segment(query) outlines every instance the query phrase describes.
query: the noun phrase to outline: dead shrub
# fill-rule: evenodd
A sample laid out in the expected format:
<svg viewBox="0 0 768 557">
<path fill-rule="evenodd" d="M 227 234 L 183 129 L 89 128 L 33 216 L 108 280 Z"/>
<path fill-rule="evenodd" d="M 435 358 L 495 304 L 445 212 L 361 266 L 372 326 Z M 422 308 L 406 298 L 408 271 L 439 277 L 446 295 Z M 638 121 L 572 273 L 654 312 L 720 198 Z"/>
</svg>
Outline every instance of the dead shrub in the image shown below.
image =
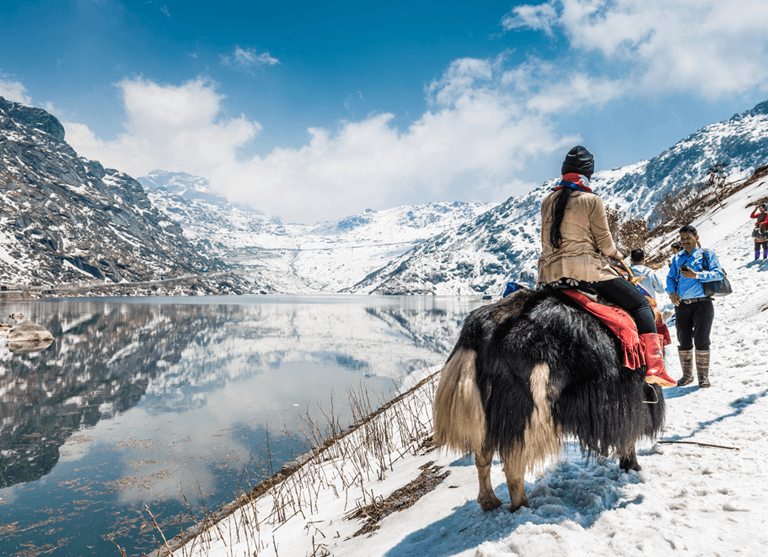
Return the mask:
<svg viewBox="0 0 768 557">
<path fill-rule="evenodd" d="M 610 206 L 606 208 L 606 214 L 610 231 L 617 248 L 622 254 L 627 255 L 634 249 L 646 249 L 646 245 L 651 231 L 647 219 L 637 218 L 627 218 L 625 212 Z"/>
<path fill-rule="evenodd" d="M 669 191 L 653 210 L 651 221 L 654 228 L 651 237 L 660 236 L 693 221 L 716 203 L 722 206 L 723 202 L 728 196 L 737 191 L 739 186 L 727 182 L 726 169 L 729 163 L 723 162 L 710 167 L 706 180 L 687 184 L 674 191 Z"/>
</svg>

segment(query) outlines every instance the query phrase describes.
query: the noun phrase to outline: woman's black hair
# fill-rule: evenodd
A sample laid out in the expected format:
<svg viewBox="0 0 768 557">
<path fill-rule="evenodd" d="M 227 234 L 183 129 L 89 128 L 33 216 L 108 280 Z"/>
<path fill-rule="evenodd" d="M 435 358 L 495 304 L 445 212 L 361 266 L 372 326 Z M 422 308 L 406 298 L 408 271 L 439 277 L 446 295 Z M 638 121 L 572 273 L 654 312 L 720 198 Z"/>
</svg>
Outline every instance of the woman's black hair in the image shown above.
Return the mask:
<svg viewBox="0 0 768 557">
<path fill-rule="evenodd" d="M 571 196 L 574 190 L 568 187 L 564 187 L 560 191 L 552 207 L 552 215 L 553 217 L 550 229 L 550 240 L 554 248 L 557 249 L 561 248 L 562 236 L 560 229 L 564 216 L 566 207 Z"/>
</svg>

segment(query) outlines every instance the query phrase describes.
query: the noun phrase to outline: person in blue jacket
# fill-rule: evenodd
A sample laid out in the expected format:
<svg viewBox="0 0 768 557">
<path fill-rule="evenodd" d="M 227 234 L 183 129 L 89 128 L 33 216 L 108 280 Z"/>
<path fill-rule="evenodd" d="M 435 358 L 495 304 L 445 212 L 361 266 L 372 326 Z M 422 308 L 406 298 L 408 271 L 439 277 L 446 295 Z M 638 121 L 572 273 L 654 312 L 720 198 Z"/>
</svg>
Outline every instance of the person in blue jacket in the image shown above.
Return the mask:
<svg viewBox="0 0 768 557">
<path fill-rule="evenodd" d="M 714 251 L 699 247 L 699 237 L 695 227 L 686 224 L 680 230 L 680 241 L 683 249 L 674 256 L 671 262 L 666 282 L 666 291 L 675 307 L 675 316 L 678 344 L 678 352 L 683 373 L 682 377 L 677 384 L 681 386 L 691 383 L 693 379 L 693 349 L 695 344 L 695 358 L 698 383 L 701 388 L 710 387 L 709 374 L 710 350 L 710 333 L 714 315 L 713 300 L 705 295 L 702 283 L 722 280 L 724 275 L 717 256 Z"/>
</svg>

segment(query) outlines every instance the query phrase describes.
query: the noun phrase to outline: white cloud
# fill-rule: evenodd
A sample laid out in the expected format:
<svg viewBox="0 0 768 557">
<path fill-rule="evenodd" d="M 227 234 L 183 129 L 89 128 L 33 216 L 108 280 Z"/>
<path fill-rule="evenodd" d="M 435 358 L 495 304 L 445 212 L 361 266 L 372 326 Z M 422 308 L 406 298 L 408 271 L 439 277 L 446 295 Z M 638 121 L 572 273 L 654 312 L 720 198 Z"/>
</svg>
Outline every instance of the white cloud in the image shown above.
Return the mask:
<svg viewBox="0 0 768 557">
<path fill-rule="evenodd" d="M 311 222 L 346 216 L 369 207 L 380 208 L 445 199 L 502 200 L 517 191 L 501 191 L 505 185 L 522 187 L 514 177 L 532 158 L 569 147 L 579 138 L 558 136 L 546 118 L 526 110 L 519 100 L 499 86 L 503 76 L 499 59 L 488 61 L 465 59 L 455 61 L 442 78 L 427 87 L 431 109 L 402 132 L 392 125 L 392 113 L 373 114 L 360 121 L 342 122 L 337 132 L 310 127 L 311 141 L 300 148 L 276 148 L 266 156 L 241 159 L 237 152 L 260 131 L 261 125 L 245 118 L 227 119 L 221 117 L 223 96 L 217 93 L 215 84 L 200 78 L 180 86 L 162 85 L 143 79 L 126 80 L 118 84 L 122 90 L 127 116 L 126 131 L 113 141 L 100 140 L 83 124 L 64 122 L 69 143 L 83 155 L 138 177 L 156 168 L 187 172 L 208 178 L 213 188 L 233 201 L 246 202 L 259 209 L 292 220 Z"/>
<path fill-rule="evenodd" d="M 529 28 L 535 30 L 542 30 L 548 35 L 553 36 L 552 28 L 557 19 L 557 13 L 552 3 L 538 5 L 525 5 L 514 7 L 511 13 L 504 16 L 501 21 L 503 28 L 507 31 L 519 28 Z"/>
<path fill-rule="evenodd" d="M 765 22 L 768 17 L 768 4 L 762 0 L 677 0 L 673 2 L 666 0 L 551 0 L 545 4 L 518 6 L 501 20 L 505 29 L 529 28 L 553 35 L 553 30 L 560 30 L 570 45 L 570 53 L 561 61 L 574 68 L 589 67 L 593 76 L 602 79 L 604 86 L 609 77 L 601 75 L 601 64 L 607 64 L 618 77 L 614 77 L 614 85 L 605 87 L 616 95 L 623 94 L 662 96 L 669 93 L 686 92 L 707 98 L 716 98 L 758 89 L 768 89 L 768 35 L 765 31 Z"/>
<path fill-rule="evenodd" d="M 216 92 L 214 84 L 201 78 L 177 86 L 163 85 L 137 78 L 120 82 L 127 116 L 126 131 L 111 141 L 99 140 L 86 125 L 63 121 L 67 134 L 67 141 L 81 154 L 138 177 L 158 168 L 176 171 L 183 171 L 206 176 L 218 165 L 232 163 L 236 158 L 237 150 L 254 138 L 261 128 L 259 122 L 249 121 L 242 115 L 238 118 L 224 118 L 219 115 L 223 96 Z"/>
<path fill-rule="evenodd" d="M 26 93 L 26 89 L 22 83 L 5 77 L 0 73 L 0 96 L 4 97 L 7 100 L 17 102 L 28 105 L 31 104 L 31 99 Z"/>
<path fill-rule="evenodd" d="M 70 143 L 83 154 L 138 177 L 156 168 L 206 176 L 215 191 L 285 219 L 309 222 L 343 217 L 369 207 L 374 209 L 438 200 L 500 200 L 523 191 L 520 177 L 539 157 L 547 158 L 576 144 L 581 138 L 558 133 L 553 124 L 557 117 L 587 106 L 601 106 L 630 95 L 660 97 L 679 92 L 711 98 L 763 88 L 768 84 L 768 36 L 761 25 L 768 17 L 768 3 L 739 0 L 722 6 L 713 0 L 682 0 L 668 4 L 665 0 L 553 0 L 536 6 L 517 6 L 503 23 L 509 30 L 523 28 L 540 29 L 565 46 L 546 60 L 529 56 L 523 64 L 511 65 L 512 53 L 504 52 L 492 59 L 461 58 L 451 63 L 442 76 L 425 87 L 428 110 L 404 129 L 395 128 L 393 113 L 373 113 L 361 120 L 340 122 L 337 130 L 310 128 L 311 141 L 300 147 L 276 147 L 268 155 L 245 158 L 237 155 L 262 127 L 256 121 L 222 117 L 224 98 L 210 81 L 198 79 L 176 87 L 139 79 L 121 81 L 127 117 L 126 131 L 113 141 L 102 141 L 82 124 L 65 123 Z M 267 54 L 238 48 L 222 62 L 246 68 L 279 62 Z"/>
<path fill-rule="evenodd" d="M 273 57 L 267 52 L 257 53 L 257 49 L 249 48 L 244 49 L 237 46 L 230 55 L 221 55 L 220 57 L 222 64 L 240 69 L 246 71 L 250 71 L 255 67 L 279 64 L 279 60 Z"/>
<path fill-rule="evenodd" d="M 256 157 L 244 163 L 239 175 L 219 176 L 220 183 L 229 185 L 226 194 L 273 213 L 309 222 L 344 216 L 368 207 L 379 208 L 444 199 L 502 200 L 519 191 L 500 191 L 500 186 L 518 184 L 513 176 L 535 157 L 568 147 L 579 138 L 558 136 L 545 118 L 526 111 L 515 97 L 497 86 L 502 76 L 498 61 L 463 59 L 454 62 L 442 78 L 427 87 L 431 109 L 402 131 L 392 126 L 393 115 L 389 113 L 371 115 L 360 121 L 344 123 L 335 134 L 324 129 L 310 128 L 311 141 L 300 148 L 277 148 L 265 157 Z M 250 185 L 234 186 L 242 175 L 250 177 Z"/>
</svg>

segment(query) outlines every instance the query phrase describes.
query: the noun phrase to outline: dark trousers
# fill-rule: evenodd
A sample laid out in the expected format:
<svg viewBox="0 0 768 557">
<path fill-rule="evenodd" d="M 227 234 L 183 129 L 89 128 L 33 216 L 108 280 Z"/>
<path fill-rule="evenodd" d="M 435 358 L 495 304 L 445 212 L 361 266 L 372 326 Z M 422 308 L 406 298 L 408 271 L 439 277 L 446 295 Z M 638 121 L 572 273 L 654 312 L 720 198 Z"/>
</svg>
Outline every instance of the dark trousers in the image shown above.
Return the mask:
<svg viewBox="0 0 768 557">
<path fill-rule="evenodd" d="M 689 351 L 693 349 L 694 343 L 697 351 L 708 351 L 710 347 L 710 333 L 714 315 L 714 307 L 711 298 L 702 301 L 689 304 L 682 303 L 675 308 L 675 321 L 679 350 Z"/>
<path fill-rule="evenodd" d="M 599 296 L 608 301 L 617 305 L 628 312 L 635 322 L 638 330 L 638 334 L 657 333 L 654 315 L 646 298 L 635 286 L 622 277 L 607 281 L 590 283 L 590 287 L 598 292 Z"/>
</svg>

